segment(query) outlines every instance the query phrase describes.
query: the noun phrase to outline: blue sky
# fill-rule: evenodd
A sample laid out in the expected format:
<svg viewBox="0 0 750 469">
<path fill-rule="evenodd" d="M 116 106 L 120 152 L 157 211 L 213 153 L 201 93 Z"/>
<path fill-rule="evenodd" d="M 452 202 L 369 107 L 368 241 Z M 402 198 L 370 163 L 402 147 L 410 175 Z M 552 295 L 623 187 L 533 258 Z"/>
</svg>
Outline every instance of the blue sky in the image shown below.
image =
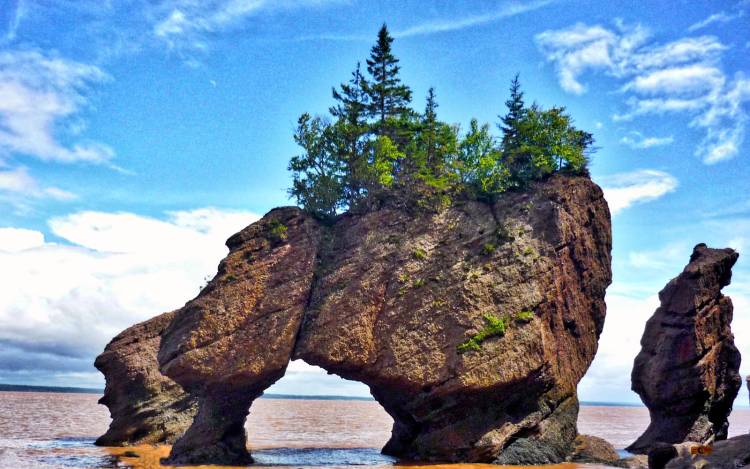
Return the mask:
<svg viewBox="0 0 750 469">
<path fill-rule="evenodd" d="M 466 125 L 471 117 L 494 124 L 504 108 L 509 79 L 518 71 L 528 100 L 566 106 L 579 126 L 594 133 L 599 149 L 592 161 L 592 176 L 604 189 L 613 212 L 614 282 L 607 296 L 609 311 L 597 358 L 579 389 L 583 400 L 636 402 L 638 397 L 629 390 L 629 375 L 645 321 L 657 306 L 656 293 L 683 268 L 695 243 L 734 247 L 742 253 L 728 292 L 735 302 L 734 333 L 742 353 L 750 353 L 750 265 L 743 252 L 750 247 L 750 213 L 747 127 L 750 108 L 750 1 L 662 1 L 616 2 L 547 0 L 523 2 L 486 1 L 458 2 L 322 0 L 196 0 L 60 1 L 0 0 L 0 382 L 101 387 L 103 378 L 92 368 L 93 358 L 113 335 L 131 324 L 179 306 L 195 294 L 225 253 L 223 239 L 275 206 L 288 204 L 286 162 L 297 151 L 290 135 L 301 112 L 326 113 L 332 86 L 346 80 L 357 62 L 365 60 L 380 25 L 386 21 L 395 37 L 394 51 L 401 60 L 403 80 L 413 88 L 416 107 L 421 108 L 428 87 L 436 87 L 441 119 Z M 330 377 L 296 362 L 274 391 L 334 394 L 363 394 L 367 388 Z M 748 402 L 744 389 L 737 403 Z"/>
</svg>

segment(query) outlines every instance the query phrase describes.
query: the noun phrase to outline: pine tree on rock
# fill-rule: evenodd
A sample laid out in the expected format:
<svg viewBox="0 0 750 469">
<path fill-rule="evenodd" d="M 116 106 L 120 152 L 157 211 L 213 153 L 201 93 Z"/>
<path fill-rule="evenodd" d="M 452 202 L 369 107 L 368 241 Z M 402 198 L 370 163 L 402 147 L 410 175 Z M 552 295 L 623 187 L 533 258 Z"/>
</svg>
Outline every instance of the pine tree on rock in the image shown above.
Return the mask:
<svg viewBox="0 0 750 469">
<path fill-rule="evenodd" d="M 507 115 L 501 117 L 502 124 L 499 127 L 503 134 L 502 141 L 502 146 L 506 151 L 515 149 L 520 145 L 519 138 L 518 126 L 524 115 L 525 111 L 525 104 L 523 98 L 524 93 L 521 91 L 519 77 L 517 73 L 511 82 L 510 91 L 510 97 L 505 103 L 508 109 Z"/>
<path fill-rule="evenodd" d="M 365 90 L 367 85 L 358 62 L 349 82 L 341 84 L 339 89 L 333 88 L 332 93 L 333 97 L 337 104 L 331 107 L 329 111 L 337 120 L 336 125 L 337 133 L 340 137 L 339 158 L 342 162 L 344 175 L 342 183 L 347 206 L 353 209 L 366 195 L 368 166 L 367 155 L 367 142 L 364 138 L 368 130 L 367 117 L 368 96 Z"/>
<path fill-rule="evenodd" d="M 426 149 L 426 163 L 428 167 L 433 168 L 436 166 L 437 151 L 436 147 L 437 139 L 437 128 L 438 124 L 436 110 L 438 106 L 435 95 L 434 88 L 430 86 L 428 93 L 425 109 L 423 131 Z"/>
<path fill-rule="evenodd" d="M 371 77 L 371 82 L 367 84 L 367 93 L 369 97 L 368 116 L 376 120 L 374 130 L 377 135 L 388 135 L 392 137 L 396 130 L 394 125 L 389 125 L 388 120 L 392 118 L 397 118 L 401 114 L 409 110 L 409 105 L 411 101 L 411 89 L 402 83 L 398 75 L 400 68 L 398 64 L 399 60 L 393 54 L 391 48 L 393 40 L 384 23 L 379 32 L 376 44 L 372 47 L 370 57 L 367 61 L 367 70 Z"/>
<path fill-rule="evenodd" d="M 521 127 L 528 112 L 523 99 L 523 93 L 520 87 L 519 75 L 517 73 L 511 82 L 509 99 L 505 103 L 509 111 L 501 119 L 502 124 L 499 126 L 503 134 L 501 145 L 505 162 L 509 170 L 513 175 L 510 182 L 513 186 L 521 187 L 527 184 L 531 177 L 530 171 L 531 165 L 531 155 L 524 151 L 522 143 Z"/>
</svg>

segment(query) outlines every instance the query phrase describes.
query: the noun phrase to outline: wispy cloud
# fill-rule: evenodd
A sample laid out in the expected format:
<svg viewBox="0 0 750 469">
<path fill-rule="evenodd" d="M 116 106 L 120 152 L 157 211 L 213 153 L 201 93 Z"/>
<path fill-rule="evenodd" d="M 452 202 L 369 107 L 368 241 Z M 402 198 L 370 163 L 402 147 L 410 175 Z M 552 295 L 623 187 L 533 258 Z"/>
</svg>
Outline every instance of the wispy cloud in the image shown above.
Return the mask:
<svg viewBox="0 0 750 469">
<path fill-rule="evenodd" d="M 429 20 L 401 29 L 391 31 L 392 36 L 396 38 L 403 38 L 428 35 L 461 30 L 492 23 L 507 18 L 519 15 L 536 10 L 553 3 L 559 0 L 538 0 L 525 3 L 517 2 L 510 2 L 491 12 L 487 13 Z M 345 34 L 327 33 L 312 36 L 306 36 L 299 39 L 304 40 L 358 41 L 372 41 L 372 34 Z"/>
<path fill-rule="evenodd" d="M 688 29 L 688 31 L 693 32 L 704 28 L 710 25 L 718 23 L 726 23 L 732 21 L 741 17 L 744 15 L 744 11 L 741 10 L 736 13 L 731 14 L 723 11 L 718 13 L 713 14 L 709 16 L 703 20 L 692 25 Z"/>
<path fill-rule="evenodd" d="M 646 149 L 654 147 L 668 145 L 673 143 L 673 136 L 663 137 L 648 137 L 636 131 L 631 131 L 629 134 L 621 138 L 620 143 L 628 146 L 633 149 Z"/>
<path fill-rule="evenodd" d="M 542 32 L 535 37 L 538 47 L 548 61 L 555 65 L 560 85 L 565 91 L 575 94 L 584 94 L 587 88 L 580 78 L 588 71 L 604 73 L 620 82 L 619 92 L 626 96 L 624 103 L 628 109 L 613 116 L 615 121 L 628 121 L 646 114 L 683 113 L 691 117 L 690 126 L 704 131 L 704 137 L 694 152 L 707 164 L 713 164 L 736 156 L 743 141 L 748 117 L 747 105 L 750 101 L 750 81 L 740 72 L 730 78 L 721 65 L 722 53 L 729 48 L 713 36 L 684 37 L 665 44 L 652 42 L 650 30 L 640 25 L 629 26 L 617 21 L 613 28 L 579 23 L 567 28 Z"/>
<path fill-rule="evenodd" d="M 680 241 L 671 243 L 654 250 L 645 250 L 631 251 L 628 255 L 628 263 L 633 267 L 637 269 L 659 270 L 668 269 L 686 262 L 689 254 L 693 248 L 687 242 Z"/>
<path fill-rule="evenodd" d="M 509 3 L 497 10 L 487 14 L 473 15 L 458 18 L 435 20 L 422 23 L 400 30 L 394 32 L 393 36 L 399 38 L 432 34 L 459 30 L 490 23 L 506 18 L 515 16 L 541 8 L 553 2 L 555 0 L 540 0 L 527 3 Z"/>
<path fill-rule="evenodd" d="M 180 52 L 199 52 L 208 50 L 210 35 L 239 27 L 252 17 L 263 13 L 267 13 L 345 3 L 347 0 L 210 0 L 199 2 L 192 0 L 165 0 L 155 5 L 153 16 L 157 18 L 152 31 L 155 37 L 167 44 L 170 49 Z"/>
<path fill-rule="evenodd" d="M 612 214 L 616 214 L 633 205 L 655 200 L 675 190 L 678 185 L 677 179 L 668 173 L 656 170 L 639 170 L 631 172 L 616 174 L 600 178 L 596 181 L 601 185 Z"/>
<path fill-rule="evenodd" d="M 52 186 L 43 186 L 30 174 L 27 168 L 22 166 L 11 169 L 0 169 L 0 204 L 6 204 L 14 208 L 15 214 L 25 214 L 31 211 L 33 203 L 38 201 L 51 200 L 66 202 L 77 199 L 77 195 L 71 192 Z"/>
<path fill-rule="evenodd" d="M 97 142 L 83 141 L 69 145 L 61 144 L 57 137 L 63 122 L 79 113 L 88 103 L 84 93 L 90 84 L 108 79 L 106 74 L 95 66 L 65 59 L 33 50 L 8 50 L 0 52 L 0 153 L 25 155 L 47 161 L 104 163 L 115 155 L 110 147 Z"/>
<path fill-rule="evenodd" d="M 17 0 L 14 2 L 11 1 L 6 7 L 8 11 L 8 21 L 7 28 L 4 35 L 0 36 L 0 43 L 14 40 L 19 26 L 24 16 L 27 14 L 28 6 L 25 0 Z"/>
<path fill-rule="evenodd" d="M 16 193 L 37 198 L 51 198 L 59 200 L 72 200 L 77 197 L 70 192 L 54 187 L 41 187 L 37 181 L 30 175 L 27 168 L 23 167 L 19 167 L 14 169 L 6 171 L 0 170 L 0 192 Z"/>
</svg>

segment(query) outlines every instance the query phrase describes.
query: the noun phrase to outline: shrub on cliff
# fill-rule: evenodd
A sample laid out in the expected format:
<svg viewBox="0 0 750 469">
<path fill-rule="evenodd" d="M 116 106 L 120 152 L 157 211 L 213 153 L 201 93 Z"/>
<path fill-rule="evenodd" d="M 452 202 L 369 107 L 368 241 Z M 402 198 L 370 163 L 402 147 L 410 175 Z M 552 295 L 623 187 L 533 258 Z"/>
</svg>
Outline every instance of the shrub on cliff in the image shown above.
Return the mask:
<svg viewBox="0 0 750 469">
<path fill-rule="evenodd" d="M 457 197 L 491 201 L 507 190 L 525 188 L 531 181 L 543 179 L 556 172 L 585 173 L 593 142 L 593 135 L 574 127 L 572 119 L 561 106 L 545 109 L 536 104 L 526 106 L 517 74 L 511 83 L 507 114 L 501 115 L 501 139 L 492 135 L 487 124 L 481 125 L 473 118 L 465 134 L 458 126 L 439 121 L 437 114 L 438 105 L 434 89 L 429 90 L 424 111 L 420 113 L 410 107 L 412 91 L 400 81 L 398 60 L 392 50 L 393 39 L 384 24 L 366 62 L 368 77 L 364 77 L 358 64 L 349 81 L 333 89 L 334 106 L 329 109 L 332 118 L 312 117 L 306 113 L 300 117 L 294 138 L 303 152 L 290 160 L 289 168 L 293 173 L 293 184 L 289 192 L 304 209 L 321 218 L 332 218 L 343 210 L 364 211 L 379 207 L 383 201 L 397 199 L 407 205 L 438 210 L 449 204 Z"/>
</svg>

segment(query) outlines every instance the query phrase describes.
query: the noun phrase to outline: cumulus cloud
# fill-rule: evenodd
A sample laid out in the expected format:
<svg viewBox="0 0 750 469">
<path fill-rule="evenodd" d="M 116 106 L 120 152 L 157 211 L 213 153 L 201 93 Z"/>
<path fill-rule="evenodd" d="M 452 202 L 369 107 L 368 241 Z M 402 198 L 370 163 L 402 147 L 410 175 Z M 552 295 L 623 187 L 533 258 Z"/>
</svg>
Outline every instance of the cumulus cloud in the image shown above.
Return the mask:
<svg viewBox="0 0 750 469">
<path fill-rule="evenodd" d="M 108 76 L 98 67 L 65 59 L 33 50 L 6 50 L 0 52 L 0 153 L 28 155 L 45 161 L 72 162 L 82 161 L 96 163 L 105 162 L 114 156 L 113 150 L 102 143 L 82 141 L 67 146 L 60 142 L 57 135 L 63 122 L 80 112 L 87 102 L 84 92 L 91 84 L 105 80 Z"/>
<path fill-rule="evenodd" d="M 597 182 L 601 185 L 612 214 L 616 214 L 633 205 L 655 200 L 675 190 L 678 185 L 677 178 L 665 172 L 656 170 L 638 170 L 632 172 L 616 174 L 600 178 Z"/>
<path fill-rule="evenodd" d="M 630 147 L 633 149 L 646 149 L 658 146 L 670 145 L 673 141 L 673 136 L 663 137 L 648 137 L 636 131 L 632 131 L 621 139 L 619 142 Z"/>
<path fill-rule="evenodd" d="M 722 53 L 729 48 L 713 36 L 684 37 L 665 44 L 654 43 L 649 30 L 640 25 L 630 26 L 617 22 L 613 28 L 579 23 L 567 28 L 545 31 L 535 36 L 538 47 L 548 61 L 554 63 L 560 85 L 567 92 L 578 94 L 586 93 L 586 87 L 580 78 L 587 72 L 600 72 L 621 81 L 619 92 L 626 96 L 625 102 L 626 110 L 613 116 L 615 121 L 628 121 L 645 114 L 685 113 L 691 117 L 690 126 L 704 131 L 704 137 L 694 152 L 707 164 L 713 164 L 736 156 L 743 141 L 748 117 L 747 107 L 750 102 L 749 81 L 741 72 L 729 77 L 721 65 Z"/>
<path fill-rule="evenodd" d="M 0 280 L 4 293 L 0 299 L 0 376 L 18 381 L 29 372 L 47 374 L 60 372 L 59 363 L 67 362 L 64 372 L 91 373 L 92 359 L 116 333 L 134 323 L 179 306 L 197 294 L 205 279 L 215 273 L 219 260 L 226 255 L 225 239 L 257 218 L 253 213 L 204 209 L 167 213 L 165 220 L 128 213 L 80 212 L 50 220 L 49 224 L 52 234 L 64 240 L 65 244 L 47 241 L 40 231 L 0 228 Z"/>
<path fill-rule="evenodd" d="M 13 253 L 41 246 L 44 244 L 44 237 L 42 233 L 34 230 L 15 228 L 0 228 L 0 251 L 9 252 Z"/>
</svg>

